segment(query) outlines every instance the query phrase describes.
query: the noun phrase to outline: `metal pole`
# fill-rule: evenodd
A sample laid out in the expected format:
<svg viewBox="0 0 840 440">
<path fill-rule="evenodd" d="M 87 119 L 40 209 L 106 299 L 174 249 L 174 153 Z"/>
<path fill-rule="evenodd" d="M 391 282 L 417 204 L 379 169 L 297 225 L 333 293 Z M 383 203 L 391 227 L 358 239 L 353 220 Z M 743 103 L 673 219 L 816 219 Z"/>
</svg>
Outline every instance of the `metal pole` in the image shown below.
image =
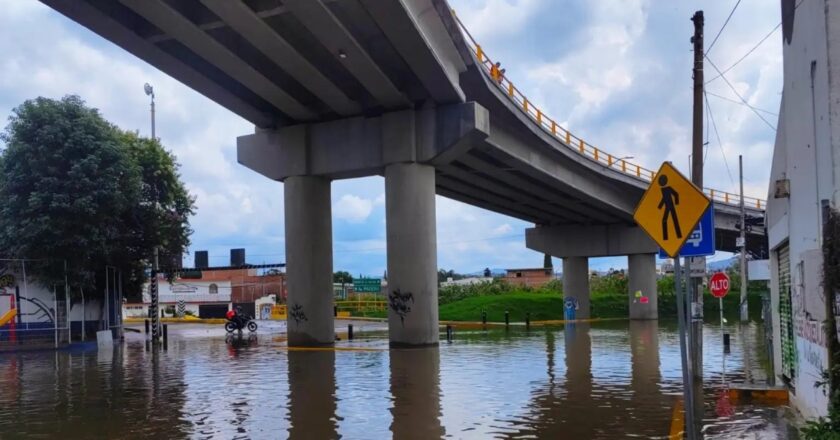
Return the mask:
<svg viewBox="0 0 840 440">
<path fill-rule="evenodd" d="M 25 266 L 25 260 L 21 260 L 24 289 L 24 298 L 29 299 L 28 290 L 28 285 Z M 22 301 L 17 304 L 17 306 L 21 315 L 23 314 L 23 303 Z M 27 320 L 25 329 L 29 331 L 29 323 Z"/>
<path fill-rule="evenodd" d="M 82 322 L 81 340 L 85 342 L 86 324 L 86 306 L 84 293 L 83 288 L 80 288 L 80 290 L 82 298 L 82 313 L 83 317 Z"/>
<path fill-rule="evenodd" d="M 54 305 L 53 312 L 54 334 L 54 347 L 58 349 L 58 323 L 57 319 L 58 315 L 57 296 L 57 292 L 54 284 L 53 286 Z"/>
<path fill-rule="evenodd" d="M 721 348 L 723 352 L 722 357 L 722 383 L 724 390 L 726 387 L 726 380 L 725 376 L 726 372 L 726 364 L 725 359 L 726 351 L 723 343 L 724 333 L 724 318 L 722 296 L 719 299 L 720 322 L 721 344 Z"/>
<path fill-rule="evenodd" d="M 739 154 L 739 168 L 740 190 L 740 221 L 741 225 L 740 232 L 740 239 L 741 243 L 740 256 L 740 318 L 741 322 L 748 322 L 747 287 L 746 256 L 746 235 L 745 212 L 743 178 L 743 165 L 742 156 Z"/>
<path fill-rule="evenodd" d="M 683 397 L 687 437 L 690 440 L 695 439 L 694 430 L 694 417 L 692 391 L 691 385 L 692 377 L 689 371 L 689 366 L 687 349 L 686 320 L 687 317 L 681 275 L 681 267 L 679 256 L 674 256 L 675 289 L 678 314 L 678 324 L 681 362 L 683 381 Z"/>
<path fill-rule="evenodd" d="M 69 286 L 67 274 L 67 263 L 64 259 L 64 280 L 65 302 L 66 314 L 68 341 L 67 341 L 69 345 L 72 341 L 72 322 L 70 312 L 71 314 L 71 300 L 69 292 Z"/>
</svg>

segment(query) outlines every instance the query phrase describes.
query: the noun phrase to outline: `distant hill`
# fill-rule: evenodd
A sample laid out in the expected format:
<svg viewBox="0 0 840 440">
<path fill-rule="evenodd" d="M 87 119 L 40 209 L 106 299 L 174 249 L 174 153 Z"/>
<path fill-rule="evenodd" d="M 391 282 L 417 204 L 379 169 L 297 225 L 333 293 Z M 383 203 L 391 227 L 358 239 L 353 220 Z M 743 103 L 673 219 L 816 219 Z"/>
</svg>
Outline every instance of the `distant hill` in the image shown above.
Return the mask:
<svg viewBox="0 0 840 440">
<path fill-rule="evenodd" d="M 722 271 L 727 269 L 731 267 L 738 261 L 738 257 L 733 257 L 728 259 L 714 262 L 707 262 L 707 269 L 711 271 Z"/>
</svg>

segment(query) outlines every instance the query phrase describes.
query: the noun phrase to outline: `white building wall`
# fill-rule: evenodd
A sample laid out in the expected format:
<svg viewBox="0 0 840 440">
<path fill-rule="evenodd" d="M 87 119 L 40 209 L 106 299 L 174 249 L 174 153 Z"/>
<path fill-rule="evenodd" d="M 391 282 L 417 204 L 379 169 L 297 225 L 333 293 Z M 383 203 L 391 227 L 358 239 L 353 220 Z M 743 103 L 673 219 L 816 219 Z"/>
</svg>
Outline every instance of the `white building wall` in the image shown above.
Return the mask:
<svg viewBox="0 0 840 440">
<path fill-rule="evenodd" d="M 840 48 L 828 34 L 829 28 L 834 36 L 840 26 L 840 0 L 813 0 L 798 3 L 793 18 L 793 31 L 790 39 L 783 42 L 784 64 L 784 86 L 769 190 L 767 220 L 770 249 L 775 250 L 788 243 L 790 252 L 791 292 L 795 343 L 797 354 L 792 403 L 808 418 L 827 414 L 828 399 L 821 390 L 814 387 L 822 372 L 828 368 L 828 352 L 821 322 L 826 319 L 825 299 L 822 290 L 822 223 L 821 200 L 834 201 L 833 206 L 837 208 L 835 170 L 839 168 L 835 160 L 838 142 L 832 143 L 832 133 L 840 134 L 840 117 L 831 115 L 829 96 L 840 97 L 840 70 L 835 66 L 840 60 Z M 781 364 L 778 263 L 776 253 L 771 251 L 771 296 L 774 313 L 774 363 L 778 374 Z M 789 179 L 790 197 L 774 200 L 776 180 Z M 789 0 L 781 0 L 784 6 Z"/>
</svg>

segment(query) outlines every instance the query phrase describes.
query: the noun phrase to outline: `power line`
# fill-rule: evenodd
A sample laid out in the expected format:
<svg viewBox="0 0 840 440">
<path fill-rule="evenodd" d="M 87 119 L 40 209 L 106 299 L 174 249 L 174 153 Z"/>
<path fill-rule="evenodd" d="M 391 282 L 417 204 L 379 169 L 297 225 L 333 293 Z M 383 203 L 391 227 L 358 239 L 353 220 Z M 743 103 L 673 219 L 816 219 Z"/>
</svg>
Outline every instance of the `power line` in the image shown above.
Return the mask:
<svg viewBox="0 0 840 440">
<path fill-rule="evenodd" d="M 720 149 L 722 154 L 726 169 L 728 173 L 731 183 L 734 184 L 734 180 L 726 158 L 725 150 L 723 148 L 722 144 L 712 113 L 711 107 L 708 100 L 708 97 L 706 96 L 705 102 L 708 114 L 712 124 L 718 143 Z M 704 94 L 706 93 L 704 89 Z"/>
<path fill-rule="evenodd" d="M 706 55 L 710 52 L 713 47 L 730 20 L 741 1 L 742 0 L 737 0 L 737 1 L 730 13 L 710 45 L 705 51 Z"/>
<path fill-rule="evenodd" d="M 739 59 L 734 63 L 727 68 L 723 70 L 720 74 L 709 80 L 704 83 L 704 85 L 708 84 L 720 77 L 729 71 L 736 66 L 753 52 L 777 30 L 782 26 L 780 21 L 776 26 L 755 45 L 748 51 Z"/>
<path fill-rule="evenodd" d="M 713 93 L 704 91 L 707 94 L 726 101 L 736 104 L 740 105 L 744 105 L 741 101 L 737 101 L 730 98 Z M 773 112 L 763 109 L 755 107 L 753 107 L 755 110 L 763 112 L 773 116 L 778 116 L 778 113 Z"/>
<path fill-rule="evenodd" d="M 781 20 L 777 25 L 743 56 L 737 61 L 724 70 L 717 76 L 705 82 L 704 85 L 709 83 L 715 80 L 723 75 L 733 68 L 742 61 L 754 51 L 778 29 L 782 24 Z M 802 4 L 805 0 L 799 0 L 794 7 L 794 12 Z"/>
<path fill-rule="evenodd" d="M 719 74 L 720 76 L 726 83 L 730 88 L 743 103 L 745 105 L 750 108 L 753 112 L 757 116 L 770 128 L 774 131 L 777 129 L 771 124 L 752 106 L 740 95 L 734 87 L 713 62 L 712 62 L 710 58 L 706 56 L 706 58 L 712 66 Z"/>
</svg>

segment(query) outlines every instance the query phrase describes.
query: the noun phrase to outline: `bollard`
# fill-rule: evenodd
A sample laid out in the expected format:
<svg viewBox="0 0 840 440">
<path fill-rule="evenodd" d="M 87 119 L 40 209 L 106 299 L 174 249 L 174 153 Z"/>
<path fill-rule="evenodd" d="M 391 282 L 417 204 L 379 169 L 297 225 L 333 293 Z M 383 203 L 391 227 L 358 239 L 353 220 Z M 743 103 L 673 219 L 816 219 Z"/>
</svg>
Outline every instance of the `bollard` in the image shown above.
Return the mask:
<svg viewBox="0 0 840 440">
<path fill-rule="evenodd" d="M 509 325 L 509 311 L 506 310 L 504 313 L 504 317 L 506 329 Z"/>
<path fill-rule="evenodd" d="M 486 325 L 487 321 L 487 312 L 483 310 L 482 313 L 482 324 L 485 325 Z"/>
<path fill-rule="evenodd" d="M 530 330 L 530 312 L 526 312 L 525 323 L 526 327 L 526 331 L 529 330 Z"/>
<path fill-rule="evenodd" d="M 168 350 L 168 324 L 164 324 L 162 325 L 163 329 L 163 346 L 164 350 Z"/>
<path fill-rule="evenodd" d="M 453 329 L 451 325 L 447 325 L 446 328 L 446 337 L 448 342 L 452 342 L 453 336 Z"/>
<path fill-rule="evenodd" d="M 729 353 L 730 351 L 730 334 L 724 332 L 723 339 L 724 353 Z"/>
<path fill-rule="evenodd" d="M 348 324 L 348 340 L 352 340 L 353 338 L 353 326 L 352 324 Z"/>
<path fill-rule="evenodd" d="M 334 305 L 334 317 L 337 317 L 337 311 L 338 313 L 337 307 L 338 306 Z"/>
<path fill-rule="evenodd" d="M 145 331 L 146 335 L 148 335 L 150 330 L 150 323 L 149 319 L 145 319 Z"/>
</svg>

